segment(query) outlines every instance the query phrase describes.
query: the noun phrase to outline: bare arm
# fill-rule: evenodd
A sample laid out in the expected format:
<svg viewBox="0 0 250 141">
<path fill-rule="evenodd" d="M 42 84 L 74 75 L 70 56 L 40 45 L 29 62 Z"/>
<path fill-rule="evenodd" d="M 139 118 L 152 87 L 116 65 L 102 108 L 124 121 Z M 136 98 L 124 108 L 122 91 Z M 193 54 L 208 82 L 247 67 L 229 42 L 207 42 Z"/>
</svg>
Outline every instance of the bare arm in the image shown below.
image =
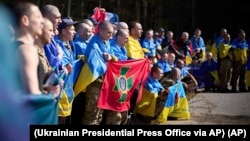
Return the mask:
<svg viewBox="0 0 250 141">
<path fill-rule="evenodd" d="M 27 93 L 36 94 L 42 94 L 41 90 L 39 88 L 38 74 L 37 70 L 39 61 L 38 56 L 38 54 L 36 49 L 32 44 L 30 45 L 24 44 L 19 48 L 20 54 L 20 68 L 22 83 L 24 83 L 25 89 L 25 90 Z"/>
</svg>

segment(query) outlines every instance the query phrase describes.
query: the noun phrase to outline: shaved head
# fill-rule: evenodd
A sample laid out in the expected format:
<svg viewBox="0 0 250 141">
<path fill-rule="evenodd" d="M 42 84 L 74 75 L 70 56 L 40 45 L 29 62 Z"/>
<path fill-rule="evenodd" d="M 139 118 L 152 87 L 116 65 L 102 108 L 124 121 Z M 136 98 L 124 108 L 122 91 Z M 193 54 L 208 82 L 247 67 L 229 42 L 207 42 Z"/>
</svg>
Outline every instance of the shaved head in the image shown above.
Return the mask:
<svg viewBox="0 0 250 141">
<path fill-rule="evenodd" d="M 49 17 L 57 13 L 59 13 L 59 10 L 56 6 L 48 4 L 49 5 L 44 5 L 41 10 L 42 13 L 44 17 Z"/>
<path fill-rule="evenodd" d="M 86 23 L 80 23 L 78 26 L 77 31 L 79 32 L 86 29 L 90 29 L 92 27 Z"/>
<path fill-rule="evenodd" d="M 128 28 L 128 24 L 125 22 L 119 22 L 117 25 L 117 30 L 124 29 L 128 31 L 129 32 Z"/>
<path fill-rule="evenodd" d="M 59 10 L 56 6 L 48 4 L 49 5 L 44 5 L 41 10 L 43 16 L 49 19 L 52 23 L 54 28 L 54 32 L 56 33 L 57 32 L 57 28 L 60 21 L 61 23 L 61 14 Z"/>
</svg>

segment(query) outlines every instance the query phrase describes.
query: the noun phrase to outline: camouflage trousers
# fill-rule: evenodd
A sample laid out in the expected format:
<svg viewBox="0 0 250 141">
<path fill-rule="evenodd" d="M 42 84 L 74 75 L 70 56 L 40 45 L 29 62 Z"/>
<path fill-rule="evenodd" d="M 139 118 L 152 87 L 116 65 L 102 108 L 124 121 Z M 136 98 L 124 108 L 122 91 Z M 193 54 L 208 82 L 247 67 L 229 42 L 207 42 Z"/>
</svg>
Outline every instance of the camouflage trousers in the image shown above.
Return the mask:
<svg viewBox="0 0 250 141">
<path fill-rule="evenodd" d="M 101 121 L 102 121 L 103 109 L 101 109 L 97 107 L 98 99 L 102 84 L 102 82 L 95 80 L 97 81 L 92 82 L 88 87 L 87 85 L 85 96 L 86 94 L 86 106 L 84 115 L 82 120 L 82 124 L 85 125 L 100 125 Z"/>
<path fill-rule="evenodd" d="M 105 113 L 105 124 L 108 125 L 125 125 L 127 124 L 128 116 L 128 111 L 119 112 L 108 110 L 107 110 L 103 113 Z"/>
</svg>

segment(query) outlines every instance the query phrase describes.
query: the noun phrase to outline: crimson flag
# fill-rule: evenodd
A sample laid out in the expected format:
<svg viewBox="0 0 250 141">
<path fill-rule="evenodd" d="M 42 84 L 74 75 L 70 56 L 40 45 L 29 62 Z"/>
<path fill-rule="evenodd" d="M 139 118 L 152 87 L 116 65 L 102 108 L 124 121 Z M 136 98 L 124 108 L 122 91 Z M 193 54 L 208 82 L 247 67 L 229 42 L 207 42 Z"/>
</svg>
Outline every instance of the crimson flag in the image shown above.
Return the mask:
<svg viewBox="0 0 250 141">
<path fill-rule="evenodd" d="M 150 71 L 150 61 L 147 59 L 139 59 L 141 60 L 137 60 L 117 61 L 118 62 L 110 61 L 108 62 L 108 66 L 107 71 L 105 74 L 104 81 L 101 89 L 99 98 L 98 103 L 98 107 L 104 109 L 120 112 L 129 110 L 130 106 L 130 100 L 132 96 L 135 89 L 137 88 L 139 89 L 138 93 L 137 102 L 140 101 L 143 87 L 144 84 L 147 79 L 148 75 Z"/>
</svg>

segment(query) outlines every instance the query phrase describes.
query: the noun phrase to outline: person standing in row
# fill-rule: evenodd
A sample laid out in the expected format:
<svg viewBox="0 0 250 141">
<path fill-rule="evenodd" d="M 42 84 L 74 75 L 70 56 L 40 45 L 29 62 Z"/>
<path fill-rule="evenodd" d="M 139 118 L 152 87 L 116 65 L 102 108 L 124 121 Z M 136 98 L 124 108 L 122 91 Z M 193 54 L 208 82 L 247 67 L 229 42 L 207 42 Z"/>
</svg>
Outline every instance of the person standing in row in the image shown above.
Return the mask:
<svg viewBox="0 0 250 141">
<path fill-rule="evenodd" d="M 239 79 L 238 85 L 240 93 L 241 92 L 245 92 L 247 91 L 246 88 L 245 80 L 246 70 L 247 54 L 248 46 L 246 39 L 245 40 L 246 36 L 245 31 L 241 29 L 239 29 L 238 33 L 238 37 L 233 40 L 232 43 L 233 59 L 232 68 L 233 68 L 231 81 L 232 91 L 233 92 L 238 92 L 236 91 L 237 85 L 237 80 Z"/>
<path fill-rule="evenodd" d="M 117 60 L 117 59 L 114 55 L 112 49 L 111 51 L 109 40 L 112 35 L 114 28 L 113 30 L 113 25 L 108 21 L 102 21 L 99 25 L 97 34 L 94 35 L 91 39 L 87 46 L 85 54 L 86 58 L 86 62 L 83 67 L 75 84 L 74 89 L 76 95 L 82 92 L 85 92 L 86 100 L 85 111 L 82 120 L 82 124 L 85 125 L 100 125 L 103 117 L 103 109 L 98 108 L 97 105 L 99 95 L 103 81 L 103 76 L 107 69 L 107 62 L 111 60 Z"/>
<path fill-rule="evenodd" d="M 44 68 L 42 63 L 39 57 L 38 52 L 36 48 L 35 40 L 43 34 L 43 28 L 44 20 L 38 6 L 32 3 L 28 2 L 18 2 L 12 6 L 13 13 L 17 24 L 17 35 L 16 42 L 18 43 L 18 47 L 16 51 L 18 58 L 20 62 L 19 71 L 20 80 L 23 86 L 21 90 L 25 97 L 26 103 L 28 107 L 29 111 L 28 115 L 30 116 L 30 120 L 29 124 L 57 124 L 57 112 L 58 114 L 57 103 L 58 105 L 57 99 L 60 93 L 60 85 L 48 86 L 47 89 L 48 93 L 43 93 L 44 89 L 43 85 L 44 83 Z"/>
</svg>

